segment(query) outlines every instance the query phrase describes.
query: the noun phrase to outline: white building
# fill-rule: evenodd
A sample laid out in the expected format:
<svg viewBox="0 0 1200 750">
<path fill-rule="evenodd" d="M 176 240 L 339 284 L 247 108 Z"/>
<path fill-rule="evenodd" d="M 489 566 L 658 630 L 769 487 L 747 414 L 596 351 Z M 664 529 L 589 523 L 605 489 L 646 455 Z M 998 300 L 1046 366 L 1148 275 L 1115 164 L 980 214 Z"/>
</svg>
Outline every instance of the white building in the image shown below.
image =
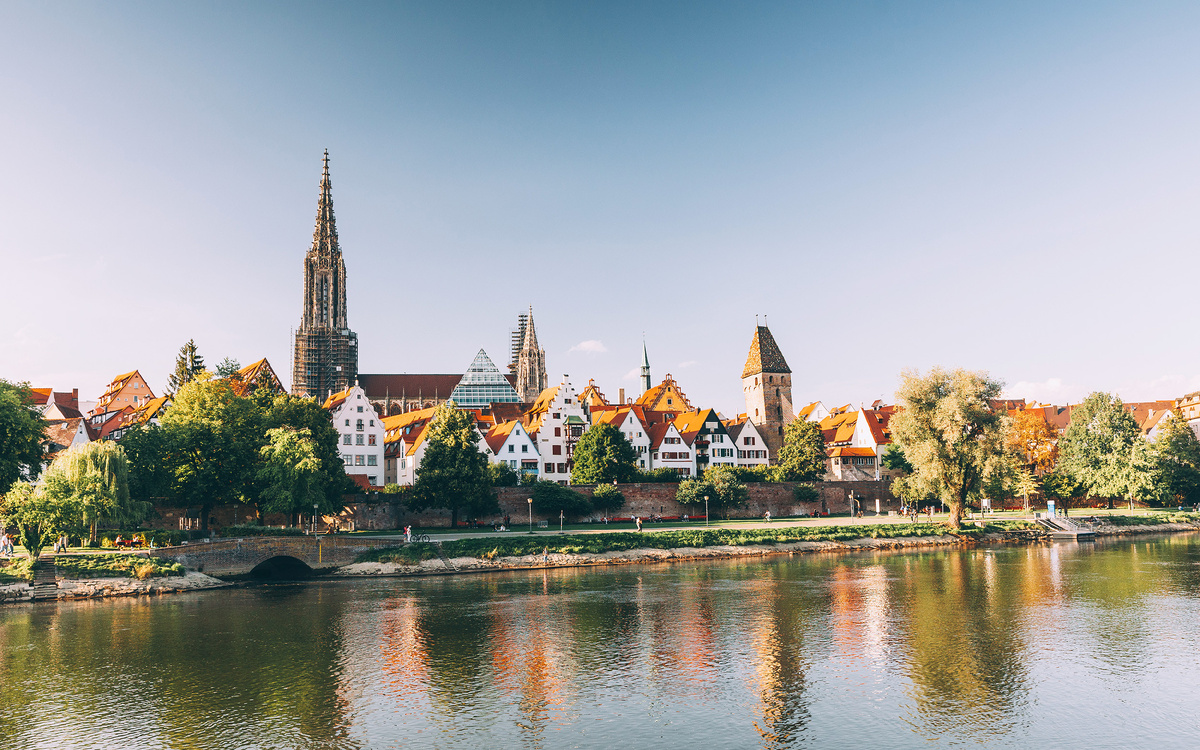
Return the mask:
<svg viewBox="0 0 1200 750">
<path fill-rule="evenodd" d="M 380 487 L 384 485 L 385 467 L 384 459 L 385 447 L 384 439 L 385 433 L 383 423 L 360 386 L 356 385 L 330 396 L 324 403 L 324 408 L 329 411 L 332 422 L 339 435 L 339 448 L 347 474 L 365 476 L 369 485 Z"/>
<path fill-rule="evenodd" d="M 696 462 L 691 447 L 687 445 L 674 423 L 658 423 L 650 426 L 649 433 L 651 441 L 650 454 L 651 469 L 667 468 L 673 470 L 683 478 L 696 476 Z"/>
<path fill-rule="evenodd" d="M 589 417 L 584 411 L 577 394 L 566 375 L 558 386 L 544 390 L 524 417 L 525 430 L 536 440 L 541 464 L 541 478 L 565 484 L 569 483 L 574 446 L 589 424 Z"/>
<path fill-rule="evenodd" d="M 520 421 L 511 420 L 490 428 L 484 437 L 490 454 L 489 460 L 507 465 L 521 476 L 523 481 L 537 479 L 539 474 L 539 456 L 537 443 L 528 433 Z"/>
<path fill-rule="evenodd" d="M 712 409 L 697 409 L 677 416 L 673 423 L 687 446 L 692 449 L 695 461 L 693 473 L 698 475 L 709 468 L 720 465 L 737 466 L 737 450 L 717 412 Z"/>
<path fill-rule="evenodd" d="M 737 419 L 725 421 L 725 428 L 735 448 L 737 466 L 744 467 L 767 466 L 770 462 L 770 454 L 766 443 L 754 423 L 744 415 L 740 415 Z"/>
</svg>

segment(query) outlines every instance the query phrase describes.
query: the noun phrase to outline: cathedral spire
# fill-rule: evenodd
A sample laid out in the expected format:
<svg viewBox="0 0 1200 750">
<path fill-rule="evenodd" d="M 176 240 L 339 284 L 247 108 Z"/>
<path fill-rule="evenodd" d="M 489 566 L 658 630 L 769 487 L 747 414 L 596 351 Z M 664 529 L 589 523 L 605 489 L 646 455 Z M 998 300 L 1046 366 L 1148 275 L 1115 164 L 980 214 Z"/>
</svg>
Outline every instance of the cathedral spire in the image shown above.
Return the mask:
<svg viewBox="0 0 1200 750">
<path fill-rule="evenodd" d="M 524 322 L 524 335 L 516 365 L 516 389 L 523 402 L 532 403 L 547 386 L 547 379 L 545 365 L 545 352 L 538 345 L 531 305 Z"/>
<path fill-rule="evenodd" d="M 530 305 L 525 330 L 525 334 L 522 349 L 538 350 L 538 346 L 532 310 Z"/>
<path fill-rule="evenodd" d="M 326 148 L 323 157 L 323 168 L 313 240 L 312 251 L 334 255 L 340 254 L 333 204 L 329 166 L 329 156 Z"/>
</svg>

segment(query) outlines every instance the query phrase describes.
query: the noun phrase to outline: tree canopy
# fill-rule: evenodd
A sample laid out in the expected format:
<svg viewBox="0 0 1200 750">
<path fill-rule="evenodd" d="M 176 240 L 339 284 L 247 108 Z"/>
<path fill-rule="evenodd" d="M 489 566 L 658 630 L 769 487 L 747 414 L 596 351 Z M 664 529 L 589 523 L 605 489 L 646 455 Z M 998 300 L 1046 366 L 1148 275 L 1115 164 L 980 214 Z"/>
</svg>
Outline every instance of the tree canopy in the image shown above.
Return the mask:
<svg viewBox="0 0 1200 750">
<path fill-rule="evenodd" d="M 826 448 L 821 430 L 817 423 L 801 419 L 796 419 L 786 425 L 784 432 L 784 442 L 777 455 L 777 475 L 781 481 L 798 481 L 803 482 L 819 480 L 826 474 Z"/>
<path fill-rule="evenodd" d="M 128 485 L 128 461 L 123 447 L 108 441 L 97 441 L 71 448 L 59 454 L 51 464 L 44 477 L 43 495 L 60 508 L 72 508 L 78 514 L 77 526 L 87 528 L 89 540 L 93 545 L 97 543 L 97 530 L 100 523 L 135 524 L 141 521 L 149 511 L 149 504 L 131 500 Z"/>
<path fill-rule="evenodd" d="M 893 439 L 914 469 L 903 485 L 920 500 L 929 495 L 942 498 L 950 508 L 949 524 L 953 527 L 960 526 L 964 506 L 969 499 L 980 495 L 990 460 L 1002 453 L 1007 419 L 991 409 L 988 401 L 999 397 L 1003 385 L 985 373 L 956 369 L 952 371 L 937 367 L 924 376 L 912 370 L 903 371 L 896 395 L 900 408 L 890 421 Z"/>
<path fill-rule="evenodd" d="M 1150 497 L 1154 478 L 1144 474 L 1150 466 L 1153 451 L 1142 437 L 1137 423 L 1117 396 L 1095 391 L 1071 411 L 1071 423 L 1059 443 L 1059 467 L 1072 477 L 1083 493 L 1105 498 L 1122 497 L 1131 501 L 1136 497 Z"/>
<path fill-rule="evenodd" d="M 316 444 L 307 428 L 278 427 L 266 431 L 267 443 L 260 450 L 262 460 L 257 471 L 257 479 L 262 483 L 261 492 L 264 507 L 267 511 L 296 514 L 308 512 L 315 507 L 328 513 L 330 509 L 325 490 L 327 479 L 322 471 Z"/>
<path fill-rule="evenodd" d="M 41 414 L 33 403 L 32 395 L 26 384 L 16 384 L 0 379 L 0 496 L 16 482 L 23 478 L 34 479 L 39 474 L 43 457 L 44 423 Z"/>
<path fill-rule="evenodd" d="M 592 502 L 586 495 L 554 482 L 546 480 L 539 480 L 532 485 L 530 495 L 534 512 L 549 517 L 557 518 L 561 510 L 566 518 L 575 518 L 586 515 L 592 511 L 593 506 Z"/>
<path fill-rule="evenodd" d="M 622 432 L 612 425 L 607 423 L 594 426 L 587 430 L 574 447 L 571 480 L 573 484 L 596 484 L 616 482 L 632 482 L 638 473 L 636 450 Z"/>
<path fill-rule="evenodd" d="M 1177 410 L 1171 416 L 1167 417 L 1155 442 L 1161 461 L 1162 476 L 1168 494 L 1181 504 L 1194 505 L 1200 502 L 1200 442 L 1192 429 Z"/>
<path fill-rule="evenodd" d="M 418 511 L 429 507 L 448 508 L 452 513 L 452 526 L 456 526 L 460 510 L 473 517 L 498 510 L 498 504 L 490 482 L 486 458 L 477 446 L 479 438 L 470 414 L 457 409 L 453 402 L 447 402 L 437 408 L 432 418 L 426 449 L 420 465 L 409 506 Z"/>
<path fill-rule="evenodd" d="M 691 478 L 680 482 L 676 495 L 677 502 L 687 505 L 705 505 L 707 496 L 707 504 L 710 513 L 719 510 L 740 507 L 744 504 L 748 496 L 748 490 L 737 478 L 736 471 L 731 467 L 720 465 L 708 469 L 701 478 Z"/>
<path fill-rule="evenodd" d="M 28 552 L 32 560 L 36 561 L 45 547 L 50 545 L 58 535 L 73 530 L 77 516 L 77 508 L 68 502 L 47 496 L 41 489 L 28 482 L 20 481 L 11 486 L 6 494 L 0 497 L 0 517 L 10 529 L 15 528 L 17 540 Z"/>
</svg>

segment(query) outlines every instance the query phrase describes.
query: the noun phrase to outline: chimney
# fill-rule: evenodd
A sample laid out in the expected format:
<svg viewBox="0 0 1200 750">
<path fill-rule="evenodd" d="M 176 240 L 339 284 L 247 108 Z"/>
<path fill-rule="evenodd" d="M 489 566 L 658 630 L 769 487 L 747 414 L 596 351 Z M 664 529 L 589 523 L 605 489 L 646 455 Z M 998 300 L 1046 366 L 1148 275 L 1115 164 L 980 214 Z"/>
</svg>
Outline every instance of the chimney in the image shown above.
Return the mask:
<svg viewBox="0 0 1200 750">
<path fill-rule="evenodd" d="M 625 392 L 624 388 L 620 388 L 619 393 L 618 404 L 624 405 L 625 401 Z"/>
</svg>

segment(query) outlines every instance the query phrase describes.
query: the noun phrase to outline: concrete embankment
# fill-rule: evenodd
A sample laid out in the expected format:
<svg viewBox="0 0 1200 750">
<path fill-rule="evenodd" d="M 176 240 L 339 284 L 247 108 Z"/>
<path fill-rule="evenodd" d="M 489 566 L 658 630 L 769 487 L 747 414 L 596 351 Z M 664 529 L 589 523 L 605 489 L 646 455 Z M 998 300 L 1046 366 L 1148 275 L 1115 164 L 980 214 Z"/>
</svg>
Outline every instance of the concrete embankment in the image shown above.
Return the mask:
<svg viewBox="0 0 1200 750">
<path fill-rule="evenodd" d="M 183 576 L 158 577 L 143 579 L 124 577 L 113 577 L 74 579 L 58 579 L 53 598 L 60 600 L 123 596 L 156 595 L 229 586 L 233 584 L 201 573 L 189 571 Z M 0 603 L 31 601 L 33 589 L 27 582 L 0 586 Z M 38 600 L 52 598 L 38 593 Z"/>
</svg>

